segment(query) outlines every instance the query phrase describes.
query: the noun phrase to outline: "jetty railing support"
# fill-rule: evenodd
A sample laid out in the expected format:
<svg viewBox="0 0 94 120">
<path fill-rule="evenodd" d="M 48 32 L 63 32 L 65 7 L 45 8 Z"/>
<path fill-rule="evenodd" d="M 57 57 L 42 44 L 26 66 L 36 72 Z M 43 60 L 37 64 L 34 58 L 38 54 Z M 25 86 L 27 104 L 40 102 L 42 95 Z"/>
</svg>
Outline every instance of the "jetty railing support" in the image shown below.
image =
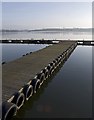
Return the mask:
<svg viewBox="0 0 94 120">
<path fill-rule="evenodd" d="M 7 101 L 4 104 L 3 102 L 2 112 L 3 110 L 3 115 L 2 120 L 7 120 L 8 116 L 9 118 L 15 115 L 18 109 L 20 109 L 20 108 L 24 103 L 24 101 L 29 99 L 32 95 L 36 93 L 39 88 L 40 88 L 44 81 L 48 79 L 59 66 L 66 61 L 77 45 L 77 42 L 74 43 L 76 44 L 73 44 L 67 49 L 59 55 L 50 63 L 43 69 L 39 72 L 41 73 L 36 74 L 36 75 L 33 79 L 29 80 L 29 82 L 24 86 L 16 93 Z"/>
</svg>

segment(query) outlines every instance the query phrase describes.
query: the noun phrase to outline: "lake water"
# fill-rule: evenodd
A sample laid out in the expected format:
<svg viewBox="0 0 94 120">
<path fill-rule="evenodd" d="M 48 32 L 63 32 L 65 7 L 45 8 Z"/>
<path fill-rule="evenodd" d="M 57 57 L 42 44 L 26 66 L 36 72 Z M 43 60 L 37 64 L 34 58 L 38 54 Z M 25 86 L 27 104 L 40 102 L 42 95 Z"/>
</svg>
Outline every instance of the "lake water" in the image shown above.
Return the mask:
<svg viewBox="0 0 94 120">
<path fill-rule="evenodd" d="M 16 119 L 27 118 L 91 118 L 92 116 L 92 47 L 84 46 L 78 46 L 74 51 L 69 58 L 62 67 L 57 70 L 51 78 L 47 80 L 34 96 L 30 98 L 28 102 L 26 102 L 22 108 L 18 111 L 17 116 L 15 116 Z"/>
<path fill-rule="evenodd" d="M 74 40 L 81 40 L 79 39 L 83 40 L 81 39 L 90 40 L 92 39 L 92 31 L 84 32 L 77 31 L 79 32 L 75 31 L 74 32 L 70 31 L 62 31 L 64 32 L 56 31 L 47 31 L 49 32 L 45 31 L 47 32 L 43 31 L 34 31 L 30 32 L 4 32 L 2 35 L 2 39 L 43 39 L 41 38 L 48 39 L 52 39 L 67 40 L 69 39 Z"/>
<path fill-rule="evenodd" d="M 33 52 L 44 48 L 49 45 L 45 44 L 46 45 L 41 44 L 2 44 L 2 62 L 9 62 L 19 58 L 23 56 L 23 55 L 27 55 L 25 54 L 27 53 Z"/>
<path fill-rule="evenodd" d="M 41 39 L 45 38 L 43 39 L 48 39 L 52 40 L 52 39 L 56 40 L 54 39 L 65 40 L 83 40 L 83 39 L 87 40 L 91 40 L 92 38 L 92 31 L 83 32 L 81 31 L 32 31 L 30 32 L 3 32 L 2 35 L 2 39 Z M 3 61 L 7 62 L 11 61 L 20 57 L 24 54 L 28 53 L 26 52 L 32 52 L 43 48 L 47 45 L 28 45 L 10 44 L 9 45 L 5 44 L 3 45 L 2 46 L 2 61 L 5 62 Z"/>
<path fill-rule="evenodd" d="M 22 108 L 18 111 L 17 116 L 15 116 L 16 119 L 27 118 L 91 118 L 92 116 L 92 48 L 94 48 L 94 47 L 86 46 L 78 46 L 74 51 L 69 58 L 62 67 L 58 69 L 51 78 L 47 80 L 34 96 L 31 97 L 28 102 L 26 102 Z M 91 40 L 92 38 L 92 33 L 90 32 L 39 32 L 21 32 L 15 33 L 17 32 L 14 32 L 10 33 L 3 33 L 3 39 L 43 39 L 41 38 L 48 39 L 58 39 L 69 40 L 67 39 L 76 40 L 84 39 L 87 40 Z M 48 45 L 44 45 L 16 44 L 3 44 L 2 47 L 2 53 L 3 61 L 4 61 L 8 62 L 18 58 L 25 54 L 29 52 L 33 52 L 37 50 L 41 49 L 47 46 Z"/>
</svg>

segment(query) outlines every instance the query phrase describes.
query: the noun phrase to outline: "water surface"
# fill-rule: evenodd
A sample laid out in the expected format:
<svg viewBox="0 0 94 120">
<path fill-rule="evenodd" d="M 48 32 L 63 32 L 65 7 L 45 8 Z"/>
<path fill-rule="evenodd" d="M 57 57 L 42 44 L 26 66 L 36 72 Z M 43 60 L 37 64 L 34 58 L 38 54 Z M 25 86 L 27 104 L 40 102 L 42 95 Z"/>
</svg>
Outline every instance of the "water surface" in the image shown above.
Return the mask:
<svg viewBox="0 0 94 120">
<path fill-rule="evenodd" d="M 56 31 L 47 31 L 49 32 L 45 31 L 47 32 L 43 31 L 33 31 L 31 32 L 4 32 L 2 35 L 2 39 L 43 39 L 41 38 L 47 39 L 51 39 L 52 41 L 52 39 L 67 40 L 71 39 L 72 40 L 81 40 L 79 39 L 83 40 L 83 39 L 87 40 L 91 40 L 92 38 L 92 31 L 85 32 L 77 31 L 79 32 L 75 31 L 74 32 L 68 31 L 70 32 L 66 31 L 61 32 L 59 31 L 54 32 Z"/>
<path fill-rule="evenodd" d="M 30 98 L 28 102 L 24 104 L 24 105 L 20 110 L 15 118 L 58 118 L 91 118 L 92 116 L 92 47 L 84 46 L 78 46 L 58 72 L 51 78 L 43 84 L 42 88 L 32 97 Z"/>
<path fill-rule="evenodd" d="M 24 54 L 25 56 L 27 52 L 28 53 L 32 52 L 37 51 L 46 47 L 47 46 L 49 45 L 46 44 L 2 44 L 2 62 L 9 62 L 19 58 L 23 56 Z"/>
</svg>

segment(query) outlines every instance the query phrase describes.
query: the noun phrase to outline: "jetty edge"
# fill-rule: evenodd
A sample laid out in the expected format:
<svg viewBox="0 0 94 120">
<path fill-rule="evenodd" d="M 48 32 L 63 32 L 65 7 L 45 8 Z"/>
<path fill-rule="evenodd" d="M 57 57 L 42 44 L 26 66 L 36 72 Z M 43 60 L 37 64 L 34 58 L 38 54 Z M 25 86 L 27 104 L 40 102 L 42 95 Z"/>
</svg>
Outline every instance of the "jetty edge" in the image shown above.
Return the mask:
<svg viewBox="0 0 94 120">
<path fill-rule="evenodd" d="M 60 42 L 61 41 L 73 41 L 69 39 L 67 40 L 62 40 L 56 39 L 58 40 L 54 39 L 56 40 L 52 39 L 54 40 L 49 39 L 51 40 L 41 39 L 43 40 L 39 39 L 32 39 L 34 40 L 30 39 L 17 39 L 15 40 L 11 39 L 8 39 L 4 40 L 0 40 L 0 44 L 1 43 L 5 44 L 3 43 L 11 44 L 56 44 Z M 94 46 L 94 40 L 87 40 L 81 39 L 83 40 L 73 40 L 78 42 L 78 45 L 85 45 L 90 46 Z"/>
<path fill-rule="evenodd" d="M 60 65 L 61 64 L 67 59 L 76 47 L 77 45 L 77 41 L 60 41 L 59 43 L 48 46 L 45 48 L 22 57 L 18 59 L 8 63 L 2 65 L 2 120 L 6 120 L 11 118 L 12 116 L 16 115 L 17 112 L 30 97 L 37 92 L 38 88 L 41 88 L 41 86 L 45 80 L 47 80 Z"/>
</svg>

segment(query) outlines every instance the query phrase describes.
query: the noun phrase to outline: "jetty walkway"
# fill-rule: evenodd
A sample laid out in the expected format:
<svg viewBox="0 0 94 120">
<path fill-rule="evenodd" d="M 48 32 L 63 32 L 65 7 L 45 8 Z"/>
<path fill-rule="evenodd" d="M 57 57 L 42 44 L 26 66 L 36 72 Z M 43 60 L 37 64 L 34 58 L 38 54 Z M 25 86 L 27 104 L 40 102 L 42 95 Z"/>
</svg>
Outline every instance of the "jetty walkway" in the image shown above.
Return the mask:
<svg viewBox="0 0 94 120">
<path fill-rule="evenodd" d="M 55 69 L 57 69 L 57 68 L 73 51 L 77 45 L 77 41 L 62 41 L 57 44 L 50 45 L 43 49 L 32 53 L 22 57 L 18 59 L 8 63 L 2 65 L 2 102 L 3 100 L 2 107 L 2 119 L 5 120 L 16 114 L 17 110 L 23 105 L 25 101 L 29 99 L 31 96 L 37 92 L 38 88 L 40 88 L 44 81 L 48 79 Z"/>
<path fill-rule="evenodd" d="M 72 41 L 70 40 L 43 40 L 45 39 L 39 40 L 35 40 L 29 39 L 25 40 L 21 39 L 20 40 L 18 39 L 14 40 L 10 39 L 6 40 L 2 40 L 2 42 L 0 39 L 0 43 L 4 43 L 11 44 L 9 43 L 14 44 L 55 44 L 61 41 Z M 77 41 L 78 45 L 83 45 L 94 46 L 94 40 L 75 40 L 73 41 Z"/>
</svg>

